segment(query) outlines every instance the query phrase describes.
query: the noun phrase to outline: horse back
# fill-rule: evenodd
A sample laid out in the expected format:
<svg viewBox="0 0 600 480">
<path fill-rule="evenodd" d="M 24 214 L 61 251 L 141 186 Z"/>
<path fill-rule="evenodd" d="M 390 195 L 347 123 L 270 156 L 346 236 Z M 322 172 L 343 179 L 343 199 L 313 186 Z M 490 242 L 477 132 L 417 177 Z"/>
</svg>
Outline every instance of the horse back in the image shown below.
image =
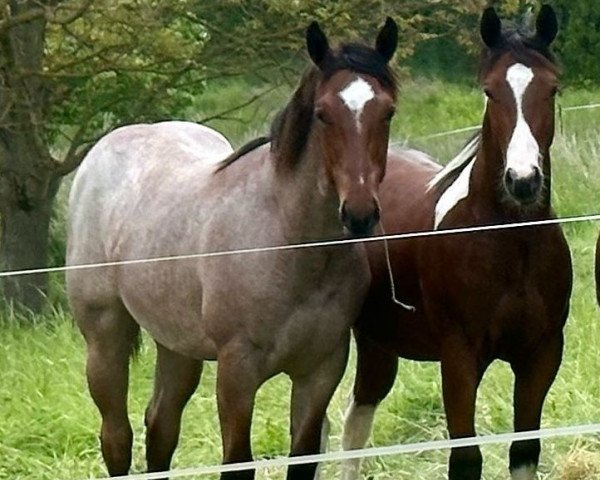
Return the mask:
<svg viewBox="0 0 600 480">
<path fill-rule="evenodd" d="M 93 239 L 107 240 L 119 230 L 128 210 L 150 191 L 155 193 L 168 189 L 170 183 L 175 182 L 177 175 L 184 177 L 187 173 L 207 171 L 209 166 L 214 165 L 232 152 L 231 146 L 221 134 L 204 126 L 186 122 L 164 122 L 156 124 L 140 124 L 119 128 L 103 137 L 90 151 L 82 163 L 74 179 L 69 199 L 69 262 L 91 262 L 108 260 L 106 248 L 103 253 L 91 246 Z"/>
<path fill-rule="evenodd" d="M 184 200 L 186 192 L 178 185 L 188 183 L 195 176 L 200 183 L 203 172 L 209 173 L 215 164 L 231 152 L 232 148 L 222 135 L 206 127 L 186 122 L 164 122 L 156 124 L 131 125 L 114 130 L 101 139 L 89 152 L 76 173 L 69 197 L 69 211 L 67 261 L 69 265 L 107 262 L 124 260 L 127 255 L 144 258 L 154 254 L 143 250 L 148 243 L 149 231 L 143 223 L 159 216 L 161 212 Z M 67 276 L 68 291 L 97 299 L 116 296 L 115 268 L 106 267 L 94 270 L 72 271 Z M 118 248 L 131 236 L 139 251 L 122 253 Z M 165 232 L 169 227 L 168 222 L 164 222 Z"/>
<path fill-rule="evenodd" d="M 391 152 L 388 158 L 388 165 L 385 177 L 380 188 L 381 221 L 385 234 L 398 234 L 429 230 L 433 228 L 433 211 L 435 200 L 433 193 L 429 191 L 428 186 L 429 182 L 442 167 L 420 152 L 408 150 L 399 152 Z M 383 243 L 375 242 L 367 245 L 373 273 L 377 277 L 387 277 L 387 271 L 382 260 L 384 256 Z M 413 240 L 388 241 L 391 255 L 395 257 L 394 262 L 398 261 L 399 257 L 410 256 L 415 244 Z"/>
</svg>

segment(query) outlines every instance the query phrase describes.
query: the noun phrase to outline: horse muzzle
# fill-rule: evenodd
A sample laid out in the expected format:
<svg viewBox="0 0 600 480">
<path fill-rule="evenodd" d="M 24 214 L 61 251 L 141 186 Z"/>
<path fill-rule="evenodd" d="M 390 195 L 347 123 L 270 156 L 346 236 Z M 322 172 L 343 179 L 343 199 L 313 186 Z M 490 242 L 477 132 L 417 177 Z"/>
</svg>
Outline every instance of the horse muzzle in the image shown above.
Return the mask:
<svg viewBox="0 0 600 480">
<path fill-rule="evenodd" d="M 347 202 L 343 202 L 340 209 L 340 219 L 346 232 L 353 237 L 364 237 L 370 235 L 380 219 L 380 210 L 376 202 L 373 200 L 372 205 L 368 208 L 351 208 Z"/>
<path fill-rule="evenodd" d="M 542 190 L 543 180 L 543 175 L 539 167 L 534 167 L 527 176 L 519 175 L 514 169 L 508 168 L 505 173 L 504 180 L 504 184 L 506 189 L 513 199 L 519 203 L 525 205 L 535 203 L 538 199 Z"/>
</svg>

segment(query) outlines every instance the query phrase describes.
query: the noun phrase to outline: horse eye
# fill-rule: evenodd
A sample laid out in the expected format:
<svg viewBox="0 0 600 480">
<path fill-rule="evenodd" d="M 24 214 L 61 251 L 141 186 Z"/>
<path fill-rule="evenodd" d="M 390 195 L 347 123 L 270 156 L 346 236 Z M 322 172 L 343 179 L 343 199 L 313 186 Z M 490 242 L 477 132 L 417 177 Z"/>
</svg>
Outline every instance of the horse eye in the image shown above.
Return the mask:
<svg viewBox="0 0 600 480">
<path fill-rule="evenodd" d="M 556 96 L 559 91 L 559 90 L 558 86 L 554 86 L 551 91 L 550 94 L 551 98 L 552 97 Z"/>
<path fill-rule="evenodd" d="M 392 109 L 387 113 L 385 117 L 385 121 L 389 123 L 390 122 L 391 122 L 396 113 L 395 110 Z"/>
<path fill-rule="evenodd" d="M 484 92 L 487 98 L 493 101 L 495 100 L 494 97 L 489 88 L 484 88 Z"/>
<path fill-rule="evenodd" d="M 317 120 L 324 124 L 328 125 L 332 123 L 328 116 L 327 115 L 323 110 L 319 110 L 315 111 L 315 116 Z"/>
</svg>

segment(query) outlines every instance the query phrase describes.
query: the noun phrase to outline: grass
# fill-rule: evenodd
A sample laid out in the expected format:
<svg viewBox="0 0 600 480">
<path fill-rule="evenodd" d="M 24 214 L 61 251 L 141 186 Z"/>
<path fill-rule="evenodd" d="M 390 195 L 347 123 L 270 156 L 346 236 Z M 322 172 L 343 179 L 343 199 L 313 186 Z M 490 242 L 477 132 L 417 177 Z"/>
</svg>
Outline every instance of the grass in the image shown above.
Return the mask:
<svg viewBox="0 0 600 480">
<path fill-rule="evenodd" d="M 88 394 L 84 374 L 84 344 L 63 302 L 62 277 L 52 279 L 55 310 L 42 317 L 23 320 L 8 312 L 0 321 L 0 479 L 80 479 L 105 475 L 97 440 L 99 417 Z M 600 327 L 593 280 L 593 253 L 599 226 L 587 223 L 565 226 L 575 265 L 575 285 L 571 313 L 566 330 L 566 345 L 564 362 L 544 408 L 543 426 L 548 427 L 600 422 Z M 393 138 L 425 149 L 441 159 L 448 159 L 460 146 L 468 134 L 425 140 L 417 137 L 479 123 L 483 103 L 479 89 L 432 80 L 413 80 L 403 84 L 398 114 L 393 127 Z M 441 398 L 438 365 L 402 361 L 395 388 L 379 409 L 371 444 L 388 445 L 446 438 L 446 430 Z M 595 174 L 599 146 L 597 132 L 600 110 L 563 113 L 563 133 L 558 132 L 553 152 L 554 203 L 560 215 L 588 214 L 598 212 L 597 194 L 600 190 L 600 177 Z M 192 399 L 184 417 L 181 442 L 174 461 L 175 468 L 220 462 L 220 439 L 215 400 L 215 364 L 207 364 L 200 387 Z M 253 428 L 253 444 L 256 457 L 265 458 L 284 454 L 288 451 L 289 381 L 281 376 L 268 383 L 259 393 Z M 540 478 L 547 480 L 579 480 L 600 479 L 600 436 L 544 440 Z M 511 401 L 512 379 L 508 366 L 496 362 L 485 376 L 478 398 L 477 424 L 479 434 L 510 431 L 512 419 Z M 448 451 L 368 459 L 363 470 L 376 480 L 444 478 Z M 134 471 L 144 471 L 142 414 L 151 391 L 155 350 L 151 341 L 146 337 L 140 356 L 132 366 L 130 408 L 135 434 Z M 284 87 L 236 114 L 238 121 L 217 120 L 211 123 L 238 144 L 266 130 L 269 118 L 289 94 Z M 231 107 L 257 88 L 236 82 L 208 89 L 189 116 L 198 119 Z M 330 448 L 340 450 L 342 420 L 354 372 L 354 357 L 328 411 L 332 422 Z M 485 479 L 507 478 L 507 445 L 483 447 Z M 63 191 L 54 228 L 53 259 L 59 265 L 62 261 L 64 238 L 63 214 L 65 195 Z M 578 91 L 566 89 L 559 102 L 567 107 L 600 99 L 600 91 Z M 282 470 L 258 472 L 257 479 L 283 478 Z M 336 478 L 337 464 L 326 465 L 326 478 Z"/>
</svg>

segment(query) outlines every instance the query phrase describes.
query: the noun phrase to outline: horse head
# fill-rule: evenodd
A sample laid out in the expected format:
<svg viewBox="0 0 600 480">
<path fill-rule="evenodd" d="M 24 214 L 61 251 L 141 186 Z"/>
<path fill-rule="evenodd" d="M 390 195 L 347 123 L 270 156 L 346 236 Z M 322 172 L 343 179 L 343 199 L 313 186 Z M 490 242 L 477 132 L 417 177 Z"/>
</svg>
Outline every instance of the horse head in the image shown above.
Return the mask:
<svg viewBox="0 0 600 480">
<path fill-rule="evenodd" d="M 549 189 L 544 188 L 550 177 L 549 150 L 553 140 L 555 119 L 555 97 L 558 87 L 558 70 L 549 49 L 559 29 L 554 9 L 545 4 L 541 9 L 536 21 L 536 29 L 533 35 L 510 29 L 505 30 L 493 7 L 486 9 L 481 19 L 480 32 L 485 45 L 480 76 L 487 100 L 483 128 L 489 132 L 495 143 L 494 148 L 503 154 L 502 181 L 508 199 L 520 206 L 533 206 L 546 203 Z"/>
</svg>

